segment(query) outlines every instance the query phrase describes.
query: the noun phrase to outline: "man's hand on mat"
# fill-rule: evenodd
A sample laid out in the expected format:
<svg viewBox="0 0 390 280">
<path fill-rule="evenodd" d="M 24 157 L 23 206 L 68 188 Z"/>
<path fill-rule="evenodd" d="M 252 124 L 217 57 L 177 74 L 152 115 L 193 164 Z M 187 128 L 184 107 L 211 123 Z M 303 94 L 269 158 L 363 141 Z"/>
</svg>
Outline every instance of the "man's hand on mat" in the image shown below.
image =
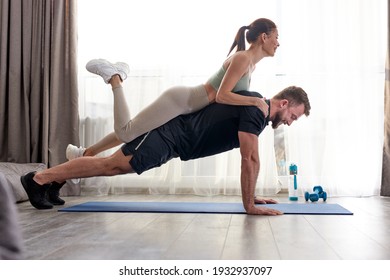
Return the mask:
<svg viewBox="0 0 390 280">
<path fill-rule="evenodd" d="M 263 198 L 259 198 L 255 197 L 255 204 L 277 204 L 278 202 L 278 201 L 271 199 Z"/>
<path fill-rule="evenodd" d="M 257 207 L 255 206 L 248 208 L 247 211 L 246 211 L 248 215 L 282 215 L 283 213 L 281 211 L 264 207 Z"/>
</svg>

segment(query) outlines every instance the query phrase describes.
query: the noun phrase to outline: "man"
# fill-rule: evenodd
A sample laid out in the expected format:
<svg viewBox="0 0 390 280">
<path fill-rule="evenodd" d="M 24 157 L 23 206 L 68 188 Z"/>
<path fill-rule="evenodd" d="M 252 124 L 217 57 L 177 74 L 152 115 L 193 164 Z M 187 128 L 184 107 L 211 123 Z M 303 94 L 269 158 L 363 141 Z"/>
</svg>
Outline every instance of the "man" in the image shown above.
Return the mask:
<svg viewBox="0 0 390 280">
<path fill-rule="evenodd" d="M 140 174 L 147 170 L 160 166 L 173 158 L 179 157 L 183 160 L 189 160 L 218 154 L 239 147 L 241 155 L 241 179 L 242 201 L 247 214 L 277 215 L 282 213 L 276 210 L 263 207 L 256 207 L 254 194 L 260 166 L 258 150 L 258 136 L 271 120 L 274 130 L 281 124 L 290 125 L 304 114 L 308 116 L 311 108 L 307 95 L 302 88 L 292 86 L 283 90 L 268 101 L 269 105 L 269 113 L 267 118 L 256 106 L 233 106 L 214 103 L 197 112 L 191 114 L 178 116 L 160 127 L 147 133 L 124 145 L 111 156 L 102 158 L 94 157 L 81 157 L 49 169 L 37 172 L 31 172 L 20 178 L 33 206 L 39 209 L 49 208 L 45 196 L 45 190 L 49 188 L 51 183 L 58 184 L 68 179 L 98 176 L 111 176 L 129 173 L 135 173 Z M 262 97 L 259 93 L 245 91 L 237 93 L 242 95 Z M 263 202 L 276 202 L 272 200 L 264 200 Z"/>
</svg>

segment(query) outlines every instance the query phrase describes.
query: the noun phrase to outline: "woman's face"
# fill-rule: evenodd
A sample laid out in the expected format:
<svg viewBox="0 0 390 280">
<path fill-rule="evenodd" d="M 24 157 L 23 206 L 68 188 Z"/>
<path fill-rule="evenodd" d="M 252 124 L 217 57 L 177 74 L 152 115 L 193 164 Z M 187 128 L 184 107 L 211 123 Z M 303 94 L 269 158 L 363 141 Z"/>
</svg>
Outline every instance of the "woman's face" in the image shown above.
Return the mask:
<svg viewBox="0 0 390 280">
<path fill-rule="evenodd" d="M 269 57 L 270 56 L 274 56 L 277 48 L 279 47 L 278 36 L 278 30 L 276 29 L 274 29 L 269 35 L 265 34 L 264 39 L 263 49 L 265 50 Z"/>
</svg>

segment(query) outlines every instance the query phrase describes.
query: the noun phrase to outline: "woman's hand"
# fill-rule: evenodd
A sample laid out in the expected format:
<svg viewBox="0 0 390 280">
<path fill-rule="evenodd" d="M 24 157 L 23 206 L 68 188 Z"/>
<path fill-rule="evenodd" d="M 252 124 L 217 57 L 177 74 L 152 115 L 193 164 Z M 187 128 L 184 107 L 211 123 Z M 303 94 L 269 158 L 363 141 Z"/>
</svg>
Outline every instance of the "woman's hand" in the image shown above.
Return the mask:
<svg viewBox="0 0 390 280">
<path fill-rule="evenodd" d="M 266 118 L 268 115 L 269 109 L 269 105 L 267 104 L 265 100 L 267 99 L 264 98 L 258 98 L 259 100 L 256 105 L 262 112 Z"/>
</svg>

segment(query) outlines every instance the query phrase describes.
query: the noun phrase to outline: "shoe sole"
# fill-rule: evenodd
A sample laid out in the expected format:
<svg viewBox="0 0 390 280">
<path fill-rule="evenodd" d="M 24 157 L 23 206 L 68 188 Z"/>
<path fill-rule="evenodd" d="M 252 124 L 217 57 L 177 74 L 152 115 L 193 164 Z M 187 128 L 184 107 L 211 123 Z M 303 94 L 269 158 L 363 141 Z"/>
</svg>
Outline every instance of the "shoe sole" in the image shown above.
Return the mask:
<svg viewBox="0 0 390 280">
<path fill-rule="evenodd" d="M 110 80 L 106 80 L 102 75 L 102 73 L 99 73 L 95 71 L 96 66 L 98 66 L 104 64 L 111 66 L 112 68 L 116 70 L 116 74 L 119 74 L 122 81 L 126 80 L 130 72 L 130 69 L 128 64 L 124 62 L 122 62 L 112 63 L 107 60 L 103 59 L 93 59 L 87 63 L 85 67 L 89 72 L 97 75 L 103 78 L 103 79 L 108 85 L 109 81 Z M 107 73 L 103 73 L 108 77 L 110 75 Z M 120 75 L 122 71 L 124 76 Z"/>
<path fill-rule="evenodd" d="M 94 60 L 90 60 L 86 65 L 86 68 L 89 72 L 91 67 L 95 67 L 96 65 L 104 63 L 107 64 L 113 64 L 108 61 L 104 59 L 92 59 Z"/>
<path fill-rule="evenodd" d="M 73 153 L 70 151 L 74 148 L 71 146 L 70 147 L 70 143 L 67 147 L 66 152 L 66 156 L 67 160 L 71 160 L 75 158 L 77 157 L 73 157 Z"/>
</svg>

